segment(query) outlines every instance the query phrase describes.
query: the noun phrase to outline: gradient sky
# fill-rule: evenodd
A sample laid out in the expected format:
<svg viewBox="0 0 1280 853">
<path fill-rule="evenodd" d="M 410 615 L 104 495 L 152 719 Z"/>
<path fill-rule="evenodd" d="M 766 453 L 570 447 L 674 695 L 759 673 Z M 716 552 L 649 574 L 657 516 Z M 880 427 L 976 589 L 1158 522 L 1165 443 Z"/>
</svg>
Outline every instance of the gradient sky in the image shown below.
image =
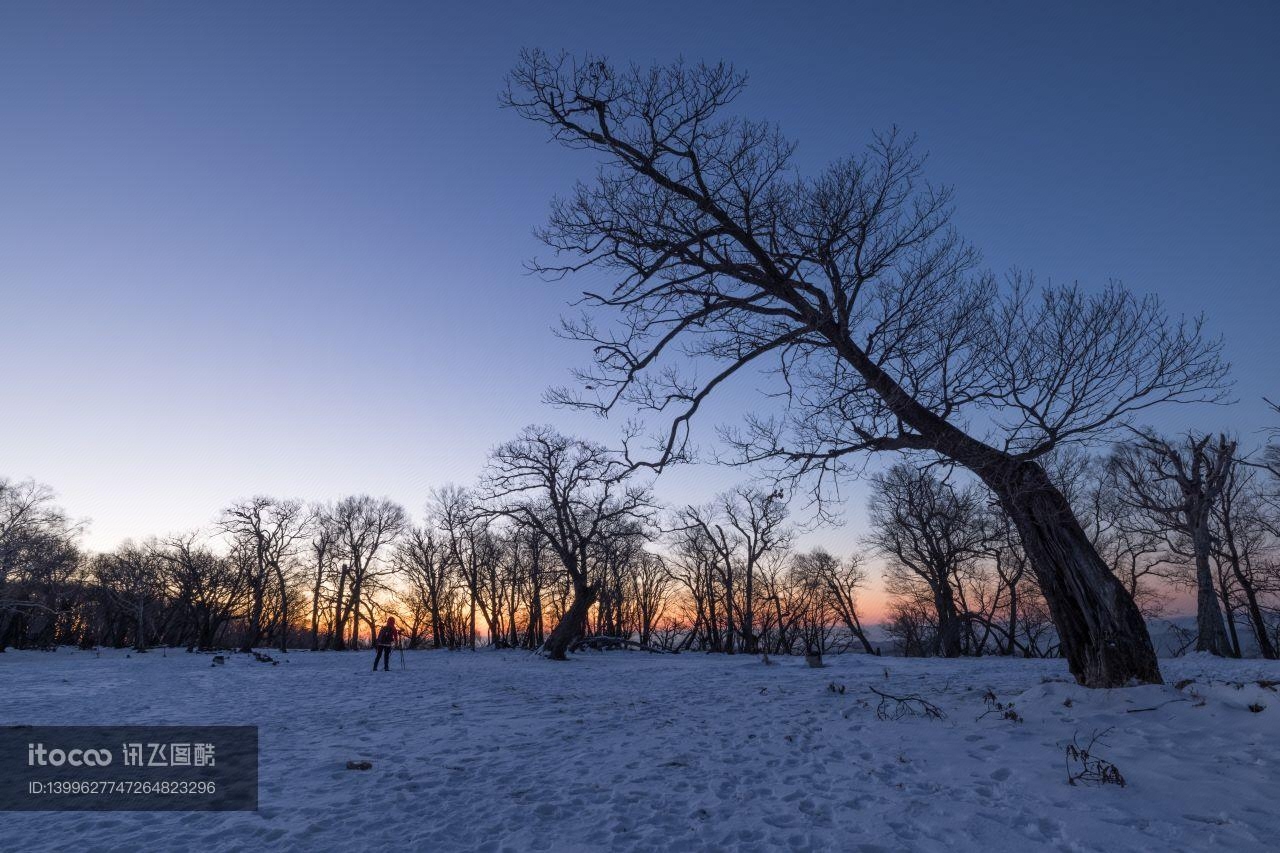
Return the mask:
<svg viewBox="0 0 1280 853">
<path fill-rule="evenodd" d="M 259 492 L 316 499 L 361 492 L 393 496 L 419 514 L 430 486 L 475 478 L 488 448 L 535 420 L 607 439 L 615 427 L 539 405 L 540 395 L 586 353 L 551 334 L 573 285 L 541 283 L 522 272 L 551 196 L 592 171 L 590 159 L 545 143 L 544 130 L 498 108 L 496 93 L 522 45 L 603 53 L 616 61 L 729 60 L 751 74 L 741 112 L 778 121 L 800 144 L 798 163 L 811 169 L 864 145 L 871 129 L 902 125 L 931 153 L 930 176 L 956 187 L 959 225 L 997 270 L 1017 265 L 1049 278 L 1101 285 L 1111 278 L 1162 295 L 1173 313 L 1207 312 L 1212 329 L 1225 334 L 1240 403 L 1229 410 L 1178 408 L 1154 419 L 1164 429 L 1233 427 L 1252 443 L 1269 420 L 1261 396 L 1276 396 L 1280 177 L 1280 3 L 1151 3 L 500 3 L 9 3 L 0 4 L 0 406 L 0 474 L 49 482 L 73 514 L 91 518 L 90 547 L 206 525 L 229 500 Z M 700 502 L 742 473 L 677 471 L 659 486 L 665 499 Z M 863 495 L 851 490 L 849 527 L 806 536 L 843 551 L 855 542 Z M 700 432 L 753 399 L 748 382 L 720 402 Z"/>
</svg>

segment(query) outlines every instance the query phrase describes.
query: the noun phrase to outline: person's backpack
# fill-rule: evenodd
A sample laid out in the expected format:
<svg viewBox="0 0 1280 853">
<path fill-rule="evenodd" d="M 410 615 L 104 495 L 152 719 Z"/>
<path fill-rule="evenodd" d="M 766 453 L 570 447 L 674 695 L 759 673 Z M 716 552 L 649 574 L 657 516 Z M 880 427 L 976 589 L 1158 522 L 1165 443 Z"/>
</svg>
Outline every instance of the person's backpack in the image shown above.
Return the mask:
<svg viewBox="0 0 1280 853">
<path fill-rule="evenodd" d="M 378 645 L 391 645 L 393 630 L 388 626 L 384 625 L 378 635 L 377 642 Z"/>
</svg>

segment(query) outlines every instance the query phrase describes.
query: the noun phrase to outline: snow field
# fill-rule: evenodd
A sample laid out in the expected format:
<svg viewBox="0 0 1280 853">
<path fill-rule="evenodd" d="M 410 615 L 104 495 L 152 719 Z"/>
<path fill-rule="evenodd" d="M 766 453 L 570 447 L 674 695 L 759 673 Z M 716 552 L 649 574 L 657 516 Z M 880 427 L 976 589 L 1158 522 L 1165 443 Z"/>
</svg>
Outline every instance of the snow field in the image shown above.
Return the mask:
<svg viewBox="0 0 1280 853">
<path fill-rule="evenodd" d="M 224 667 L 210 667 L 210 656 L 156 651 L 146 653 L 57 651 L 0 654 L 2 724 L 253 724 L 261 727 L 258 813 L 7 813 L 0 817 L 9 850 L 153 850 L 640 851 L 679 850 L 1004 851 L 1275 850 L 1280 840 L 1275 744 L 1280 728 L 1280 694 L 1256 682 L 1280 679 L 1280 664 L 1262 661 L 1225 661 L 1203 656 L 1161 661 L 1168 685 L 1090 692 L 1069 681 L 1064 662 L 996 659 L 920 660 L 841 655 L 819 670 L 787 658 L 765 667 L 756 657 L 588 652 L 560 665 L 518 652 L 406 652 L 407 670 L 371 673 L 372 653 L 289 653 L 277 667 L 232 654 Z M 1065 746 L 1109 729 L 1096 751 L 1122 771 L 1127 787 L 1068 785 Z M 946 718 L 879 720 L 871 687 L 896 695 L 916 694 L 939 706 Z M 988 711 L 988 691 L 1022 722 Z M 368 772 L 346 770 L 348 759 L 373 762 Z"/>
</svg>

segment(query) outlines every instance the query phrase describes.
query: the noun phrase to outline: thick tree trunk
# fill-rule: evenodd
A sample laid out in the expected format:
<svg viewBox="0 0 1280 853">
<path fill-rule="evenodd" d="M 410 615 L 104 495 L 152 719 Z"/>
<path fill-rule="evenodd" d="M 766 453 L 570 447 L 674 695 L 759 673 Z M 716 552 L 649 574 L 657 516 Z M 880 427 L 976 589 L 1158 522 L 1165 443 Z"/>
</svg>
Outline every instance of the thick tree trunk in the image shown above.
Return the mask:
<svg viewBox="0 0 1280 853">
<path fill-rule="evenodd" d="M 1209 562 L 1211 539 L 1206 521 L 1197 525 L 1193 534 L 1197 584 L 1197 634 L 1196 651 L 1206 651 L 1217 656 L 1232 656 L 1232 648 L 1225 625 Z"/>
<path fill-rule="evenodd" d="M 841 354 L 868 382 L 895 414 L 927 438 L 929 448 L 973 471 L 991 488 L 1018 529 L 1022 543 L 1047 601 L 1069 668 L 1080 684 L 1095 688 L 1120 686 L 1132 682 L 1163 683 L 1147 628 L 1132 597 L 1104 564 L 1078 522 L 1071 506 L 1038 463 L 1015 459 L 973 438 L 922 406 L 847 338 L 837 334 L 829 335 Z"/>
<path fill-rule="evenodd" d="M 582 633 L 590 607 L 594 604 L 599 594 L 598 585 L 584 585 L 575 581 L 573 588 L 573 599 L 570 605 L 544 643 L 544 649 L 551 660 L 566 660 L 568 647 Z"/>
<path fill-rule="evenodd" d="M 753 567 L 748 564 L 744 584 L 744 607 L 740 615 L 740 628 L 743 639 L 743 652 L 749 654 L 758 654 L 758 639 L 755 633 L 754 618 L 754 576 Z"/>
<path fill-rule="evenodd" d="M 318 630 L 319 622 L 319 598 L 321 590 L 322 580 L 321 570 L 317 567 L 316 580 L 313 592 L 313 598 L 311 622 L 311 638 L 310 647 L 311 651 L 319 651 L 319 634 Z"/>
<path fill-rule="evenodd" d="M 1117 577 L 1108 570 L 1078 522 L 1068 502 L 1036 462 L 1008 462 L 984 467 L 977 472 L 996 495 L 1019 531 L 1023 546 L 1049 607 L 1062 651 L 1076 680 L 1086 687 L 1104 688 L 1124 686 L 1131 683 L 1163 683 L 1147 628 L 1138 608 Z"/>
<path fill-rule="evenodd" d="M 960 657 L 961 651 L 961 625 L 950 588 L 941 586 L 934 590 L 934 602 L 938 620 L 938 633 L 935 650 L 938 655 L 948 658 Z"/>
<path fill-rule="evenodd" d="M 344 564 L 340 577 L 335 599 L 334 612 L 334 623 L 331 627 L 327 645 L 331 649 L 340 651 L 345 649 L 345 629 L 346 619 L 345 600 L 347 573 L 347 569 Z"/>
<path fill-rule="evenodd" d="M 243 653 L 251 652 L 261 635 L 263 608 L 261 593 L 256 591 L 251 609 L 250 618 L 239 650 Z"/>
<path fill-rule="evenodd" d="M 362 583 L 362 575 L 358 570 L 354 573 L 350 594 L 350 604 L 351 634 L 349 640 L 349 647 L 356 650 L 360 649 L 360 634 Z"/>
<path fill-rule="evenodd" d="M 135 650 L 142 652 L 147 650 L 145 627 L 145 612 L 144 599 L 140 598 L 137 607 L 137 630 L 135 640 Z"/>
<path fill-rule="evenodd" d="M 476 600 L 477 596 L 475 584 L 469 584 L 469 597 L 470 601 L 469 610 L 469 644 L 472 651 L 476 650 L 477 632 L 476 607 Z"/>
</svg>

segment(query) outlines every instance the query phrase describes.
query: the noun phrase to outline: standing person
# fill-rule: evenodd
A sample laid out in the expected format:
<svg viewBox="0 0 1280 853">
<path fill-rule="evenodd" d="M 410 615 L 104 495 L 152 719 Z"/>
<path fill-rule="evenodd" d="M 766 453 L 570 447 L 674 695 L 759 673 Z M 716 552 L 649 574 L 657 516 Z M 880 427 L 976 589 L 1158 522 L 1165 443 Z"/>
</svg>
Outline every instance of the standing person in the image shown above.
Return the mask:
<svg viewBox="0 0 1280 853">
<path fill-rule="evenodd" d="M 379 631 L 375 641 L 376 651 L 373 671 L 377 671 L 379 660 L 383 662 L 385 671 L 389 671 L 390 657 L 390 652 L 399 638 L 399 632 L 393 616 L 389 616 L 386 623 Z"/>
</svg>

